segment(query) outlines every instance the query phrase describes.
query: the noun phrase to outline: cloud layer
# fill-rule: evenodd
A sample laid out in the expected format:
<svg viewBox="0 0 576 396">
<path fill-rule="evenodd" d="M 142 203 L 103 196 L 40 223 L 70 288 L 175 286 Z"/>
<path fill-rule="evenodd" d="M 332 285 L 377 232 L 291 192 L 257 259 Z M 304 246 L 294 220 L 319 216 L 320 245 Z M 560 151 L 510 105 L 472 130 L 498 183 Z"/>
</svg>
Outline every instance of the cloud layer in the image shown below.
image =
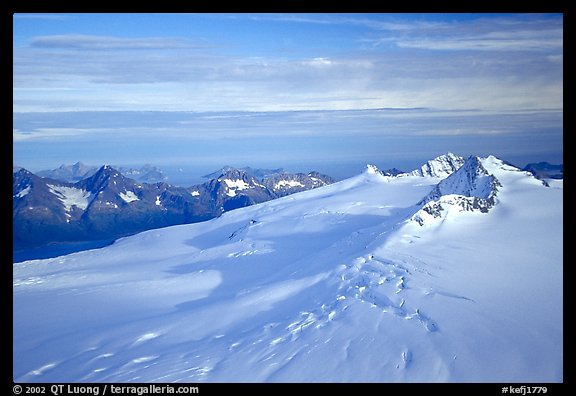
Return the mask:
<svg viewBox="0 0 576 396">
<path fill-rule="evenodd" d="M 130 110 L 245 111 L 310 110 L 333 110 L 390 107 L 428 107 L 440 109 L 562 109 L 562 65 L 563 37 L 561 16 L 503 16 L 496 18 L 424 21 L 384 15 L 371 17 L 302 15 L 210 16 L 227 33 L 217 38 L 201 35 L 161 37 L 157 36 L 125 37 L 118 35 L 77 34 L 39 35 L 14 48 L 14 111 Z M 249 48 L 241 33 L 229 34 L 232 29 L 224 26 L 240 19 L 244 23 L 281 24 L 294 31 L 304 27 L 319 37 L 310 36 L 308 42 L 279 35 L 278 42 L 292 43 L 263 51 Z M 334 43 L 339 33 L 344 37 L 340 47 Z M 264 38 L 256 36 L 255 46 Z"/>
<path fill-rule="evenodd" d="M 14 16 L 13 84 L 14 161 L 20 165 L 38 169 L 55 167 L 64 162 L 190 164 L 207 166 L 206 173 L 225 164 L 282 167 L 305 171 L 316 169 L 330 173 L 339 166 L 354 174 L 368 161 L 384 166 L 415 167 L 424 161 L 449 150 L 460 154 L 495 154 L 512 161 L 548 160 L 561 163 L 563 126 L 563 15 L 351 14 L 236 14 L 166 15 L 18 14 Z"/>
</svg>

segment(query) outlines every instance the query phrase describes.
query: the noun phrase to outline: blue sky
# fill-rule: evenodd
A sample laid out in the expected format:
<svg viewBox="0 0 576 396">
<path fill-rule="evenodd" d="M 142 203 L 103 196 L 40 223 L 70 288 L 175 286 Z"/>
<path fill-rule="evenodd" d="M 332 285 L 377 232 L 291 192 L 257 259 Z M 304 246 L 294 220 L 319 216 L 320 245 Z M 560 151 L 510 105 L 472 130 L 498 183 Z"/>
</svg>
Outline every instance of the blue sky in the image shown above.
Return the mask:
<svg viewBox="0 0 576 396">
<path fill-rule="evenodd" d="M 14 163 L 36 171 L 80 160 L 91 164 L 110 163 L 121 165 L 149 163 L 205 171 L 225 165 L 282 167 L 299 171 L 316 169 L 342 177 L 358 173 L 365 162 L 411 169 L 427 159 L 451 150 L 461 155 L 494 154 L 520 164 L 530 161 L 563 161 L 563 15 L 554 14 L 15 14 L 13 18 L 13 59 Z"/>
</svg>

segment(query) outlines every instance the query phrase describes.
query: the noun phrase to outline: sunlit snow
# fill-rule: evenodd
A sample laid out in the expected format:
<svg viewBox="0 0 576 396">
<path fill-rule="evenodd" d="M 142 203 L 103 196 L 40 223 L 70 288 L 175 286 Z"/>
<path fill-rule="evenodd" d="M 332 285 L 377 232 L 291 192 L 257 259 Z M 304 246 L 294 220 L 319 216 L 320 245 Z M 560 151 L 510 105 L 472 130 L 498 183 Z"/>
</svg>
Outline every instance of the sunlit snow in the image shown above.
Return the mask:
<svg viewBox="0 0 576 396">
<path fill-rule="evenodd" d="M 30 186 L 28 186 L 22 190 L 15 195 L 16 197 L 21 198 L 25 196 L 29 193 L 31 189 Z"/>
<path fill-rule="evenodd" d="M 139 199 L 133 191 L 128 191 L 125 193 L 119 193 L 119 195 L 125 202 L 129 203 L 134 201 L 138 201 Z"/>
<path fill-rule="evenodd" d="M 236 190 L 244 190 L 249 188 L 251 186 L 241 179 L 235 180 L 226 179 L 222 181 L 224 182 L 228 188 L 227 193 L 228 196 L 232 197 L 236 196 Z"/>
<path fill-rule="evenodd" d="M 290 188 L 297 187 L 305 187 L 303 184 L 295 180 L 281 180 L 275 184 L 274 189 Z"/>
<path fill-rule="evenodd" d="M 482 159 L 482 165 L 502 183 L 496 205 L 487 212 L 449 210 L 442 220 L 425 227 L 410 219 L 421 208 L 416 204 L 434 188 L 438 179 L 418 176 L 388 177 L 369 171 L 335 184 L 226 213 L 208 222 L 152 230 L 119 240 L 111 246 L 55 258 L 13 264 L 14 330 L 13 377 L 16 382 L 489 382 L 563 382 L 563 196 L 560 182 L 551 188 L 523 172 L 490 159 Z"/>
<path fill-rule="evenodd" d="M 81 209 L 85 210 L 90 202 L 91 198 L 91 192 L 72 187 L 59 186 L 53 185 L 48 184 L 50 191 L 57 196 L 59 200 L 63 203 L 67 212 L 71 211 L 73 206 L 75 206 Z"/>
</svg>

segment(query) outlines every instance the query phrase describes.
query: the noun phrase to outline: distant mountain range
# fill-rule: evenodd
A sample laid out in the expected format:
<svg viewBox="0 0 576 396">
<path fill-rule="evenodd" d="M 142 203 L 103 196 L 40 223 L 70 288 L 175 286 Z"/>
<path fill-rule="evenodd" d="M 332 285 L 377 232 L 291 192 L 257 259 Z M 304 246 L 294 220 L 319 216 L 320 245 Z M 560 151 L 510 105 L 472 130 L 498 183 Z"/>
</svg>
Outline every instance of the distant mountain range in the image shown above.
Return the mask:
<svg viewBox="0 0 576 396">
<path fill-rule="evenodd" d="M 37 176 L 68 182 L 76 182 L 94 175 L 101 167 L 86 165 L 81 162 L 76 162 L 74 165 L 64 164 L 55 169 L 49 170 L 43 170 L 36 173 Z M 162 170 L 158 167 L 147 164 L 138 169 L 125 167 L 115 167 L 122 175 L 129 177 L 138 181 L 150 183 L 165 181 L 168 179 L 167 178 Z M 20 169 L 15 167 L 14 172 Z"/>
<path fill-rule="evenodd" d="M 73 165 L 63 165 L 55 170 L 32 173 L 23 168 L 14 167 L 13 182 L 13 249 L 18 250 L 32 248 L 55 242 L 73 242 L 112 239 L 150 229 L 180 224 L 199 222 L 217 217 L 225 212 L 335 183 L 331 177 L 315 172 L 305 173 L 287 173 L 282 168 L 274 169 L 234 168 L 227 166 L 204 177 L 212 177 L 207 182 L 185 188 L 174 186 L 162 181 L 166 177 L 159 168 L 147 165 L 139 169 L 115 168 L 108 165 L 96 169 L 79 162 Z M 428 161 L 417 170 L 405 172 L 395 168 L 382 170 L 369 166 L 369 170 L 387 177 L 435 177 L 443 180 L 421 203 L 422 209 L 413 217 L 420 224 L 428 218 L 442 217 L 445 209 L 455 205 L 461 209 L 487 211 L 492 207 L 500 184 L 483 169 L 482 164 L 473 158 L 467 160 L 451 152 Z M 546 162 L 527 165 L 524 170 L 542 178 L 562 178 L 562 165 L 551 165 Z M 458 202 L 447 201 L 443 197 L 458 194 Z M 141 180 L 161 180 L 155 182 L 146 182 Z M 473 190 L 464 191 L 462 185 Z"/>
<path fill-rule="evenodd" d="M 553 165 L 547 162 L 540 162 L 538 163 L 531 163 L 526 165 L 522 170 L 532 173 L 536 178 L 540 179 L 544 179 L 548 178 L 553 179 L 563 179 L 563 164 L 557 165 Z"/>
<path fill-rule="evenodd" d="M 248 167 L 236 168 L 227 165 L 216 171 L 201 177 L 208 179 L 214 179 L 227 172 L 236 169 L 261 179 L 279 175 L 287 173 L 283 168 L 272 169 L 256 168 Z"/>
<path fill-rule="evenodd" d="M 13 246 L 15 250 L 35 247 L 54 242 L 70 242 L 116 238 L 149 229 L 202 221 L 217 217 L 226 211 L 255 204 L 333 183 L 334 179 L 316 172 L 291 174 L 284 173 L 261 179 L 241 170 L 230 168 L 208 182 L 186 188 L 173 186 L 164 182 L 144 183 L 125 176 L 118 170 L 106 164 L 88 177 L 73 183 L 36 175 L 21 167 L 13 176 Z M 84 172 L 91 173 L 90 169 L 78 163 L 70 167 L 61 167 L 55 176 L 73 178 Z M 134 175 L 141 175 L 146 171 L 155 172 L 154 166 Z"/>
</svg>

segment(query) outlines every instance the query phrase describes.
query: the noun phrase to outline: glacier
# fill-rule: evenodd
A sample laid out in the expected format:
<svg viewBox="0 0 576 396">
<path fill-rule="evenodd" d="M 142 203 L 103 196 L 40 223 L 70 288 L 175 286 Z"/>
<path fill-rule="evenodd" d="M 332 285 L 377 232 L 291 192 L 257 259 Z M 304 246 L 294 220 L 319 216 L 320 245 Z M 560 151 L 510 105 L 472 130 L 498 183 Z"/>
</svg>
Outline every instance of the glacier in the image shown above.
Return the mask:
<svg viewBox="0 0 576 396">
<path fill-rule="evenodd" d="M 549 188 L 531 175 L 492 157 L 464 160 L 457 175 L 419 175 L 385 176 L 372 166 L 360 175 L 327 186 L 229 212 L 211 221 L 152 230 L 118 240 L 111 246 L 44 260 L 33 260 L 13 264 L 13 378 L 15 382 L 524 382 L 563 382 L 563 191 L 561 182 Z M 499 181 L 493 205 L 485 211 L 449 204 L 455 199 L 489 198 L 493 179 Z M 426 204 L 443 201 L 441 216 L 414 220 Z M 466 166 L 476 160 L 483 168 Z M 475 177 L 465 170 L 475 168 Z"/>
</svg>

